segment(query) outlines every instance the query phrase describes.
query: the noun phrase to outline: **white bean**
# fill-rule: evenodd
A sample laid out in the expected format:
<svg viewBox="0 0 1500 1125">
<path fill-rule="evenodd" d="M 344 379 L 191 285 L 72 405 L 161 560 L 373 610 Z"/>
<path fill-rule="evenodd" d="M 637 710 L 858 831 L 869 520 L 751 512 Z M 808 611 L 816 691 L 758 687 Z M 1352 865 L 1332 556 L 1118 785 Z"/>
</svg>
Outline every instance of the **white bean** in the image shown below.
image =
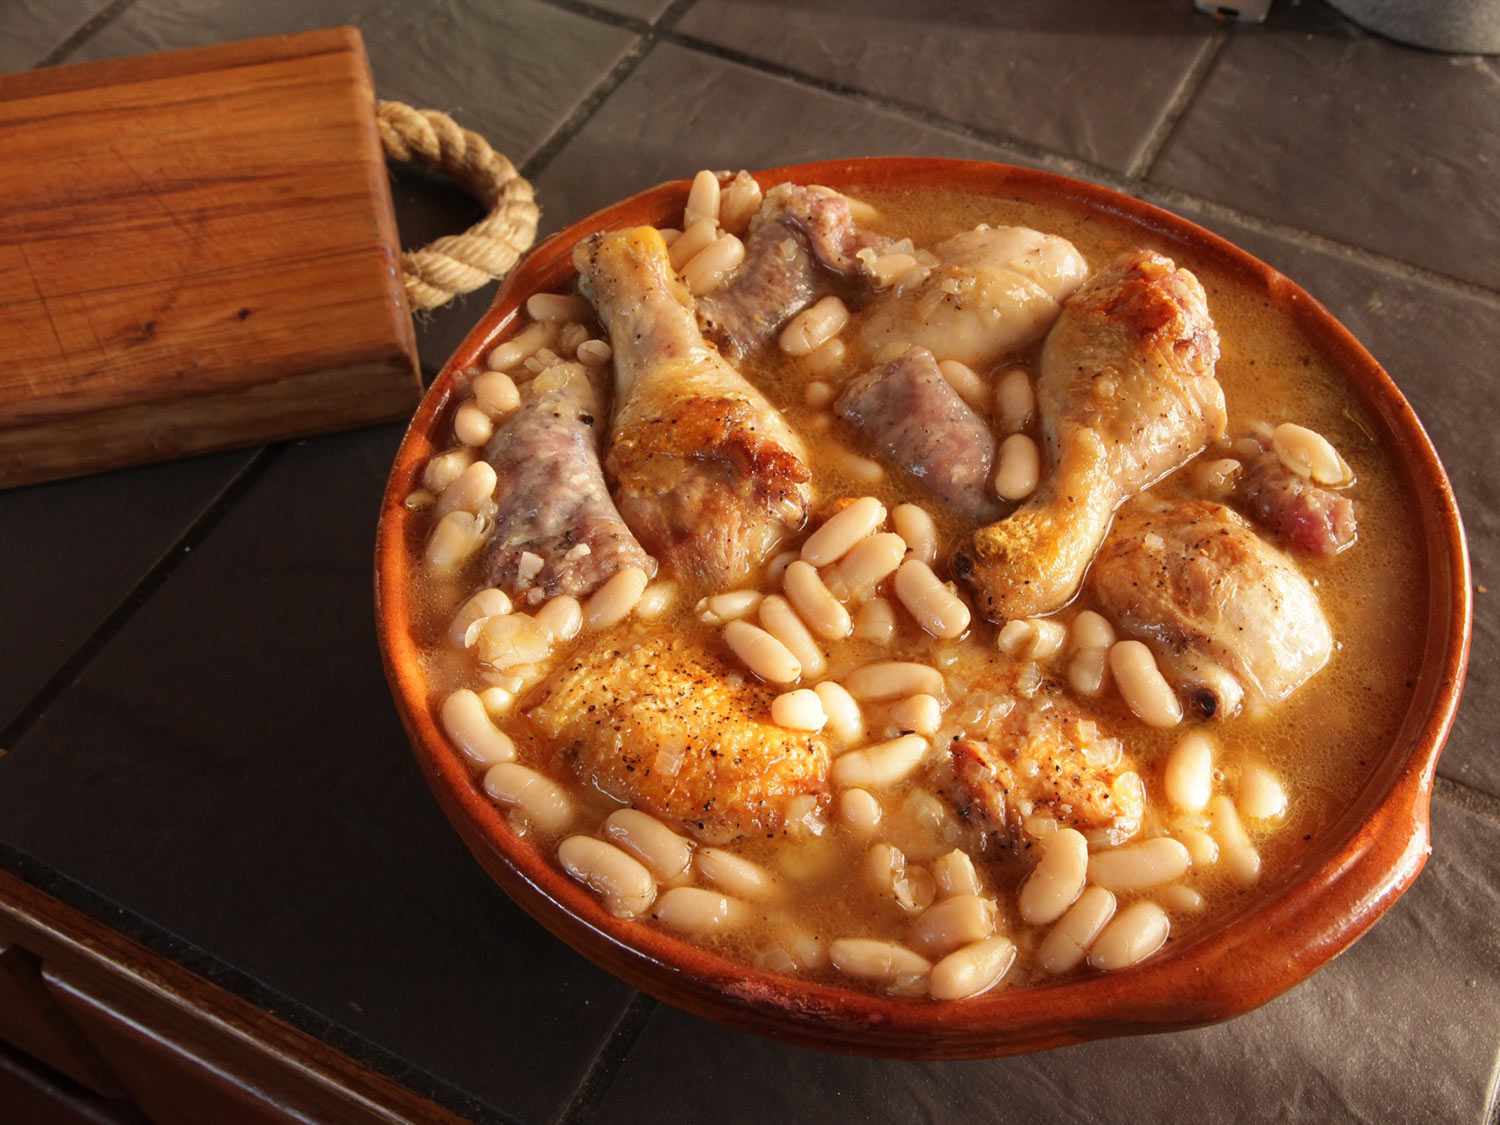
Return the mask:
<svg viewBox="0 0 1500 1125">
<path fill-rule="evenodd" d="M 654 817 L 635 809 L 616 809 L 603 823 L 602 834 L 612 842 L 630 853 L 647 866 L 658 881 L 668 885 L 679 882 L 688 877 L 693 854 L 691 844 Z"/>
<path fill-rule="evenodd" d="M 1214 746 L 1210 738 L 1202 731 L 1194 730 L 1183 736 L 1169 753 L 1164 772 L 1164 791 L 1171 804 L 1181 810 L 1194 813 L 1203 811 L 1207 807 L 1212 796 Z"/>
<path fill-rule="evenodd" d="M 507 371 L 515 367 L 541 348 L 550 344 L 555 338 L 558 325 L 552 322 L 532 322 L 509 340 L 491 349 L 487 359 L 487 367 L 497 371 Z"/>
<path fill-rule="evenodd" d="M 480 590 L 463 603 L 455 614 L 448 631 L 447 639 L 454 648 L 470 648 L 477 638 L 477 630 L 472 629 L 475 623 L 489 617 L 502 616 L 512 611 L 512 600 L 501 590 L 492 587 Z"/>
<path fill-rule="evenodd" d="M 754 901 L 764 900 L 775 896 L 779 889 L 769 872 L 753 862 L 718 848 L 699 848 L 696 857 L 696 868 L 703 878 L 742 898 Z"/>
<path fill-rule="evenodd" d="M 591 339 L 585 341 L 577 348 L 576 357 L 579 362 L 591 367 L 600 367 L 610 362 L 612 355 L 612 350 L 609 344 L 599 339 Z"/>
<path fill-rule="evenodd" d="M 1020 501 L 1031 495 L 1039 483 L 1041 463 L 1040 452 L 1034 440 L 1021 432 L 1008 436 L 1001 445 L 997 457 L 997 466 L 993 483 L 995 492 L 1000 498 L 1010 501 Z"/>
<path fill-rule="evenodd" d="M 773 723 L 785 729 L 814 732 L 821 731 L 827 722 L 827 716 L 820 698 L 814 690 L 803 688 L 779 695 L 772 700 L 771 715 Z"/>
<path fill-rule="evenodd" d="M 1165 943 L 1170 931 L 1170 918 L 1158 904 L 1149 900 L 1141 900 L 1131 904 L 1117 914 L 1096 939 L 1087 959 L 1092 967 L 1105 971 L 1114 971 L 1139 963 L 1158 951 Z"/>
<path fill-rule="evenodd" d="M 827 519 L 802 545 L 800 558 L 815 567 L 822 567 L 837 561 L 859 542 L 874 533 L 885 521 L 887 512 L 884 504 L 875 497 L 860 497 Z"/>
<path fill-rule="evenodd" d="M 751 911 L 743 902 L 717 892 L 702 888 L 683 886 L 667 890 L 657 902 L 653 913 L 655 918 L 670 929 L 696 937 L 703 937 L 727 932 L 740 927 L 751 919 Z"/>
<path fill-rule="evenodd" d="M 930 565 L 936 558 L 938 546 L 938 534 L 935 522 L 926 510 L 914 504 L 906 503 L 897 506 L 892 512 L 892 522 L 896 532 L 902 537 L 913 557 Z"/>
<path fill-rule="evenodd" d="M 534 616 L 535 622 L 546 631 L 555 643 L 568 641 L 577 636 L 581 629 L 583 619 L 582 608 L 577 599 L 566 595 L 560 595 L 547 602 Z"/>
<path fill-rule="evenodd" d="M 1051 929 L 1038 950 L 1037 963 L 1046 972 L 1054 975 L 1066 972 L 1077 966 L 1097 937 L 1115 913 L 1117 902 L 1115 895 L 1101 887 L 1088 887 L 1076 902 Z"/>
<path fill-rule="evenodd" d="M 836 390 L 832 385 L 819 379 L 807 384 L 804 389 L 804 400 L 807 405 L 817 408 L 825 407 L 834 400 Z"/>
<path fill-rule="evenodd" d="M 721 187 L 717 176 L 710 170 L 700 170 L 692 180 L 684 212 L 684 227 L 690 227 L 696 222 L 705 221 L 717 222 L 721 203 Z"/>
<path fill-rule="evenodd" d="M 1092 610 L 1084 610 L 1077 614 L 1071 623 L 1069 640 L 1074 651 L 1083 651 L 1097 649 L 1108 649 L 1116 640 L 1115 630 L 1106 617 Z"/>
<path fill-rule="evenodd" d="M 1282 815 L 1286 810 L 1288 799 L 1284 786 L 1278 776 L 1264 764 L 1253 762 L 1243 766 L 1237 787 L 1238 809 L 1245 816 L 1254 819 L 1270 819 Z"/>
<path fill-rule="evenodd" d="M 550 653 L 553 641 L 552 635 L 533 618 L 525 614 L 514 613 L 485 619 L 479 629 L 475 645 L 481 663 L 491 668 L 510 669 L 520 665 L 534 664 L 546 659 Z"/>
<path fill-rule="evenodd" d="M 636 606 L 636 616 L 646 620 L 654 620 L 665 614 L 675 601 L 678 591 L 677 583 L 667 580 L 655 581 L 647 586 Z"/>
<path fill-rule="evenodd" d="M 969 407 L 983 416 L 990 413 L 991 399 L 989 384 L 971 368 L 960 362 L 953 360 L 944 360 L 939 363 L 939 369 L 944 378 L 958 395 Z"/>
<path fill-rule="evenodd" d="M 959 947 L 983 940 L 994 933 L 996 921 L 996 907 L 993 901 L 969 893 L 946 898 L 924 911 L 912 925 L 910 932 L 912 944 L 927 956 L 941 956 Z"/>
<path fill-rule="evenodd" d="M 996 384 L 996 413 L 1001 433 L 1016 434 L 1024 430 L 1035 410 L 1035 395 L 1030 377 L 1024 369 L 1010 368 L 1002 374 Z"/>
<path fill-rule="evenodd" d="M 460 447 L 432 457 L 424 468 L 423 482 L 430 491 L 440 494 L 452 484 L 476 458 L 476 451 L 469 447 Z"/>
<path fill-rule="evenodd" d="M 478 407 L 492 418 L 506 416 L 518 408 L 520 403 L 519 392 L 514 381 L 509 375 L 499 371 L 485 371 L 474 378 L 472 385 L 474 400 Z"/>
<path fill-rule="evenodd" d="M 821 299 L 794 317 L 779 336 L 779 346 L 784 353 L 795 356 L 805 356 L 835 337 L 842 331 L 849 321 L 849 310 L 840 298 L 831 295 Z"/>
<path fill-rule="evenodd" d="M 820 700 L 828 719 L 830 732 L 845 746 L 849 746 L 861 740 L 864 735 L 864 722 L 860 706 L 845 688 L 836 682 L 826 681 L 816 685 L 814 689 Z"/>
<path fill-rule="evenodd" d="M 1172 837 L 1158 837 L 1138 843 L 1097 852 L 1088 859 L 1087 875 L 1090 882 L 1117 893 L 1145 889 L 1174 881 L 1182 877 L 1191 865 L 1191 857 L 1186 847 Z"/>
<path fill-rule="evenodd" d="M 1271 439 L 1272 446 L 1282 464 L 1291 472 L 1324 485 L 1340 485 L 1348 483 L 1353 477 L 1347 464 L 1328 440 L 1316 431 L 1291 423 L 1282 423 L 1274 429 Z"/>
<path fill-rule="evenodd" d="M 881 464 L 842 448 L 830 447 L 825 454 L 826 461 L 854 482 L 861 484 L 875 484 L 884 479 L 885 471 Z"/>
<path fill-rule="evenodd" d="M 478 693 L 485 710 L 492 720 L 497 722 L 503 717 L 509 714 L 515 703 L 515 694 L 506 688 L 498 686 L 492 686 Z"/>
<path fill-rule="evenodd" d="M 1069 662 L 1068 669 L 1069 684 L 1075 692 L 1086 697 L 1093 697 L 1101 694 L 1108 676 L 1108 650 L 1101 648 L 1080 650 L 1073 655 Z"/>
<path fill-rule="evenodd" d="M 916 735 L 907 735 L 858 750 L 849 751 L 834 760 L 830 770 L 830 782 L 839 787 L 884 788 L 895 784 L 910 775 L 920 763 L 928 748 L 927 739 Z"/>
<path fill-rule="evenodd" d="M 1023 648 L 1030 644 L 1034 635 L 1033 623 L 1028 619 L 1014 619 L 1006 622 L 997 634 L 996 643 L 999 650 L 1008 654 L 1019 656 Z"/>
<path fill-rule="evenodd" d="M 803 675 L 810 678 L 822 675 L 827 666 L 826 658 L 815 639 L 787 600 L 779 595 L 769 595 L 759 603 L 759 618 L 761 626 L 787 648 L 799 663 Z"/>
<path fill-rule="evenodd" d="M 460 405 L 455 413 L 453 427 L 455 437 L 464 445 L 478 447 L 488 442 L 493 433 L 494 425 L 489 416 L 474 401 L 467 401 Z"/>
<path fill-rule="evenodd" d="M 1180 913 L 1198 913 L 1204 908 L 1205 902 L 1204 897 L 1198 890 L 1179 884 L 1161 888 L 1156 893 L 1157 897 L 1168 910 Z"/>
<path fill-rule="evenodd" d="M 1019 909 L 1023 921 L 1036 925 L 1051 923 L 1061 917 L 1082 893 L 1089 867 L 1088 843 L 1084 836 L 1072 828 L 1061 828 L 1049 834 L 1042 845 L 1042 857 L 1023 885 L 1019 897 Z"/>
<path fill-rule="evenodd" d="M 515 747 L 511 739 L 492 722 L 478 694 L 468 689 L 459 689 L 446 697 L 440 709 L 440 720 L 445 732 L 469 759 L 480 766 L 512 761 L 515 756 Z"/>
<path fill-rule="evenodd" d="M 896 614 L 891 602 L 884 597 L 874 597 L 863 604 L 856 613 L 853 622 L 853 636 L 860 640 L 887 646 L 894 642 L 897 626 Z"/>
<path fill-rule="evenodd" d="M 795 551 L 784 551 L 773 557 L 767 565 L 765 580 L 768 585 L 776 585 L 781 581 L 788 566 L 799 558 Z"/>
<path fill-rule="evenodd" d="M 487 537 L 491 521 L 466 511 L 452 511 L 441 518 L 428 541 L 424 555 L 426 563 L 430 569 L 439 573 L 452 573 L 478 551 Z"/>
<path fill-rule="evenodd" d="M 583 624 L 587 630 L 596 631 L 614 626 L 624 620 L 636 606 L 648 583 L 648 577 L 642 568 L 631 566 L 617 571 L 608 581 L 590 596 L 583 609 Z"/>
<path fill-rule="evenodd" d="M 940 581 L 928 565 L 917 559 L 909 559 L 895 572 L 894 589 L 897 597 L 921 627 L 931 635 L 947 639 L 957 638 L 968 629 L 971 619 L 970 609 L 962 600 Z"/>
<path fill-rule="evenodd" d="M 746 172 L 742 171 L 726 186 L 722 187 L 719 208 L 719 222 L 724 229 L 736 234 L 742 234 L 762 203 L 763 193 L 757 181 Z"/>
<path fill-rule="evenodd" d="M 826 342 L 801 359 L 803 370 L 815 375 L 832 375 L 844 365 L 848 350 L 842 339 L 836 337 Z"/>
<path fill-rule="evenodd" d="M 829 951 L 830 959 L 834 967 L 846 975 L 860 979 L 890 983 L 907 976 L 923 976 L 931 970 L 931 963 L 918 954 L 896 943 L 872 939 L 842 938 L 832 942 Z"/>
<path fill-rule="evenodd" d="M 762 679 L 774 684 L 787 684 L 795 682 L 802 674 L 801 665 L 785 644 L 765 630 L 744 621 L 732 621 L 724 627 L 723 636 L 730 649 L 751 671 Z"/>
<path fill-rule="evenodd" d="M 1014 963 L 1017 955 L 1016 945 L 1006 937 L 993 937 L 951 953 L 932 968 L 929 979 L 929 993 L 936 1000 L 958 1000 L 980 995 L 992 989 L 1002 981 Z"/>
<path fill-rule="evenodd" d="M 533 321 L 544 321 L 561 323 L 582 321 L 591 317 L 593 312 L 591 306 L 581 296 L 544 293 L 535 293 L 526 300 L 526 312 Z"/>
<path fill-rule="evenodd" d="M 1183 843 L 1189 854 L 1194 868 L 1199 869 L 1212 866 L 1218 861 L 1220 850 L 1218 844 L 1211 835 L 1199 829 L 1187 827 L 1175 829 L 1175 837 Z"/>
<path fill-rule="evenodd" d="M 1227 796 L 1219 795 L 1211 803 L 1212 832 L 1220 847 L 1220 854 L 1231 874 L 1241 884 L 1251 884 L 1259 878 L 1261 865 L 1261 858 L 1245 830 L 1233 803 Z"/>
<path fill-rule="evenodd" d="M 440 518 L 451 512 L 458 511 L 477 513 L 492 498 L 497 482 L 497 474 L 491 465 L 484 461 L 480 460 L 472 463 L 443 491 L 434 510 L 435 517 Z"/>
<path fill-rule="evenodd" d="M 684 233 L 681 229 L 673 228 L 656 228 L 658 233 L 661 237 L 664 244 L 669 247 L 673 245 L 678 238 Z"/>
<path fill-rule="evenodd" d="M 855 545 L 833 569 L 845 600 L 863 602 L 872 596 L 879 583 L 899 568 L 908 550 L 906 542 L 900 535 L 892 533 L 872 534 Z"/>
<path fill-rule="evenodd" d="M 788 598 L 810 630 L 824 639 L 835 640 L 849 636 L 852 630 L 852 620 L 847 610 L 830 592 L 816 569 L 805 560 L 799 559 L 788 566 L 783 577 L 783 587 Z"/>
<path fill-rule="evenodd" d="M 997 636 L 997 647 L 1011 655 L 1028 660 L 1040 660 L 1049 659 L 1061 650 L 1067 638 L 1067 629 L 1060 623 L 1051 619 L 1032 618 L 1008 621 Z"/>
<path fill-rule="evenodd" d="M 484 776 L 483 787 L 491 798 L 506 806 L 519 809 L 536 829 L 548 834 L 560 832 L 569 825 L 574 815 L 573 802 L 564 789 L 541 773 L 515 762 L 501 762 L 491 767 Z"/>
<path fill-rule="evenodd" d="M 919 694 L 929 694 L 940 698 L 945 696 L 945 687 L 942 675 L 938 670 L 927 665 L 909 662 L 881 661 L 858 668 L 845 677 L 843 685 L 852 697 L 860 701 L 884 701 Z"/>
<path fill-rule="evenodd" d="M 977 871 L 970 856 L 961 850 L 954 849 L 932 862 L 932 872 L 941 893 L 945 896 L 980 894 L 981 885 Z"/>
<path fill-rule="evenodd" d="M 898 731 L 914 733 L 929 736 L 935 733 L 941 725 L 942 708 L 938 699 L 928 694 L 918 694 L 900 701 L 892 706 L 888 714 L 889 721 Z"/>
<path fill-rule="evenodd" d="M 567 873 L 603 898 L 607 909 L 618 916 L 631 917 L 644 913 L 651 907 L 656 895 L 656 883 L 650 871 L 630 855 L 609 843 L 592 837 L 576 835 L 563 840 L 558 849 L 559 861 Z"/>
<path fill-rule="evenodd" d="M 728 591 L 701 599 L 696 608 L 701 621 L 711 625 L 720 625 L 732 620 L 744 618 L 753 613 L 762 602 L 763 596 L 758 590 L 746 590 Z"/>
<path fill-rule="evenodd" d="M 698 254 L 714 242 L 718 236 L 716 225 L 711 219 L 703 219 L 687 225 L 682 235 L 671 243 L 669 249 L 669 259 L 674 269 L 680 271 Z"/>
<path fill-rule="evenodd" d="M 878 798 L 868 791 L 860 788 L 849 788 L 838 795 L 838 814 L 840 822 L 860 836 L 868 837 L 877 830 L 883 817 L 883 808 Z"/>
<path fill-rule="evenodd" d="M 1150 726 L 1164 728 L 1175 726 L 1181 722 L 1183 713 L 1180 702 L 1162 675 L 1150 648 L 1140 641 L 1128 640 L 1117 642 L 1110 650 L 1109 665 L 1122 696 L 1132 712 Z"/>
<path fill-rule="evenodd" d="M 681 271 L 684 282 L 695 296 L 702 296 L 718 288 L 732 271 L 745 260 L 745 248 L 743 242 L 733 234 L 723 234 L 686 264 Z"/>
</svg>

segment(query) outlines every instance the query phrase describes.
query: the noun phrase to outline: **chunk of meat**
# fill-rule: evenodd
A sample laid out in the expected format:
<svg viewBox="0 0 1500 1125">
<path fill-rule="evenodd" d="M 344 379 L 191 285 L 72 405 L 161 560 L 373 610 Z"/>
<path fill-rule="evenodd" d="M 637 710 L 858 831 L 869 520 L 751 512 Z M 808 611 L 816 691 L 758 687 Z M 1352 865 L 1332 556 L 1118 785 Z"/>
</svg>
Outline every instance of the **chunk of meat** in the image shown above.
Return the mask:
<svg viewBox="0 0 1500 1125">
<path fill-rule="evenodd" d="M 616 383 L 613 428 L 605 466 L 616 483 L 616 501 L 623 518 L 647 548 L 683 578 L 716 590 L 731 588 L 749 575 L 785 536 L 802 528 L 812 496 L 803 443 L 765 397 L 704 341 L 695 322 L 692 299 L 672 269 L 663 240 L 653 227 L 593 235 L 579 243 L 574 255 L 582 289 L 611 335 Z"/>
<path fill-rule="evenodd" d="M 1037 393 L 1050 474 L 1029 500 L 1007 518 L 979 530 L 955 559 L 955 571 L 973 585 L 986 616 L 995 621 L 1048 614 L 1073 598 L 1121 503 L 1159 478 L 1175 470 L 1224 433 L 1226 416 L 1223 392 L 1214 375 L 1220 345 L 1200 283 L 1190 272 L 1157 253 L 1136 249 L 1095 275 L 1069 299 L 1043 347 Z"/>
<path fill-rule="evenodd" d="M 1330 557 L 1350 547 L 1358 536 L 1354 504 L 1349 498 L 1294 473 L 1283 464 L 1266 437 L 1251 434 L 1233 443 L 1245 469 L 1235 483 L 1234 496 L 1253 520 L 1267 528 L 1290 547 L 1307 555 Z"/>
<path fill-rule="evenodd" d="M 495 528 L 486 548 L 483 564 L 490 583 L 537 600 L 563 594 L 584 598 L 621 568 L 636 566 L 653 575 L 657 568 L 626 525 L 609 494 L 600 463 L 599 450 L 604 417 L 602 397 L 586 368 L 575 363 L 551 367 L 521 388 L 522 405 L 498 425 L 483 454 L 497 474 Z M 522 562 L 527 554 L 540 560 L 540 570 Z"/>
<path fill-rule="evenodd" d="M 742 674 L 723 656 L 683 637 L 655 636 L 586 648 L 544 682 L 542 700 L 527 712 L 587 784 L 668 821 L 680 822 L 702 838 L 719 841 L 778 829 L 784 802 L 797 794 L 825 791 L 830 754 L 822 736 L 784 729 L 769 722 L 769 708 L 777 690 Z"/>
<path fill-rule="evenodd" d="M 860 275 L 864 269 L 855 256 L 860 249 L 879 245 L 887 240 L 859 232 L 855 225 L 846 197 L 832 189 L 816 185 L 781 184 L 769 190 L 747 233 L 745 261 L 722 286 L 698 300 L 698 316 L 704 332 L 731 359 L 753 352 L 774 337 L 788 319 L 831 290 L 836 277 Z"/>
<path fill-rule="evenodd" d="M 1246 698 L 1255 709 L 1284 700 L 1328 663 L 1334 639 L 1315 591 L 1291 559 L 1256 535 L 1247 521 L 1226 506 L 1210 501 L 1163 502 L 1147 495 L 1125 507 L 1091 571 L 1090 584 L 1104 611 L 1123 633 L 1151 642 L 1165 675 L 1187 693 L 1189 702 L 1204 716 L 1234 714 Z"/>
<path fill-rule="evenodd" d="M 940 261 L 918 285 L 891 290 L 872 305 L 864 317 L 860 334 L 872 353 L 891 344 L 908 343 L 925 346 L 940 360 L 956 360 L 980 369 L 1038 340 L 1058 316 L 1061 302 L 1081 284 L 1087 273 L 1087 262 L 1067 240 L 1026 228 L 981 226 L 948 239 L 932 248 Z"/>
</svg>

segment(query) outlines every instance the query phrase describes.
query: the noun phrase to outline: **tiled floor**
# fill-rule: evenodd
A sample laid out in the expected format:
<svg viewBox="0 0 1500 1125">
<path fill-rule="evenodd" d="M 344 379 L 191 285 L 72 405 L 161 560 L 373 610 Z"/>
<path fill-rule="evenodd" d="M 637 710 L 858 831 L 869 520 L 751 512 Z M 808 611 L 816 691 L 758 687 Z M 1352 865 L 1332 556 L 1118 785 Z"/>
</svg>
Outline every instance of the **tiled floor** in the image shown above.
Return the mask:
<svg viewBox="0 0 1500 1125">
<path fill-rule="evenodd" d="M 1495 594 L 1480 593 L 1468 700 L 1441 766 L 1433 861 L 1413 892 L 1353 951 L 1289 995 L 1225 1027 L 985 1063 L 918 1065 L 850 1060 L 795 1050 L 714 1027 L 641 999 L 548 938 L 481 877 L 424 792 L 386 698 L 369 626 L 368 581 L 373 512 L 398 429 L 390 428 L 0 494 L 0 797 L 0 861 L 409 1084 L 474 1117 L 499 1120 L 1142 1120 L 1493 1121 L 1500 1024 L 1500 759 L 1487 732 L 1500 711 Z M 1134 191 L 1224 233 L 1313 290 L 1377 353 L 1413 400 L 1442 451 L 1461 497 L 1479 588 L 1493 587 L 1500 540 L 1500 409 L 1489 390 L 1500 345 L 1496 165 L 1500 160 L 1500 63 L 1426 54 L 1363 35 L 1321 3 L 1280 1 L 1266 28 L 1221 27 L 1176 0 L 945 4 L 941 18 L 896 0 L 599 0 L 259 0 L 17 0 L 0 6 L 0 70 L 348 22 L 363 28 L 381 94 L 450 109 L 516 159 L 536 181 L 549 230 L 631 190 L 705 166 L 758 166 L 820 156 L 920 151 L 1036 164 Z M 421 180 L 397 180 L 402 234 L 412 244 L 471 221 L 472 206 Z M 489 299 L 482 291 L 422 324 L 423 366 L 433 372 Z"/>
</svg>

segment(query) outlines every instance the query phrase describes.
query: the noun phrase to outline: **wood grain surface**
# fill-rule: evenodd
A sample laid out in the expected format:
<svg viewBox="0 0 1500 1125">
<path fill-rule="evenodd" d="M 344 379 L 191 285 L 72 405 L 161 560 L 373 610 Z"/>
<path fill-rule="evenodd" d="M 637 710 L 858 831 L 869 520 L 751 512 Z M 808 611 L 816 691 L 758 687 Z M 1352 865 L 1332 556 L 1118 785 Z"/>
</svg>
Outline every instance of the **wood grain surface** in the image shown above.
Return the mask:
<svg viewBox="0 0 1500 1125">
<path fill-rule="evenodd" d="M 414 338 L 397 268 L 398 246 L 384 162 L 373 120 L 373 89 L 359 32 L 345 28 L 0 77 L 0 356 L 0 487 L 387 420 L 408 414 L 419 397 Z"/>
</svg>

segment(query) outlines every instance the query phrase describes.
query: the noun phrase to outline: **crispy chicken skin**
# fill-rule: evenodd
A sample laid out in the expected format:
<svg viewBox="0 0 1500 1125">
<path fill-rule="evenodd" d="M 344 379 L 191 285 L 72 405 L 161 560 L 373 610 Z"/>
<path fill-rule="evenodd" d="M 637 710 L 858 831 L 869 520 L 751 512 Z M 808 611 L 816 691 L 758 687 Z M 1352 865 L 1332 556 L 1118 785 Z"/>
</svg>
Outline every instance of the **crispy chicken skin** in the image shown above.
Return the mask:
<svg viewBox="0 0 1500 1125">
<path fill-rule="evenodd" d="M 615 482 L 618 510 L 644 545 L 684 580 L 714 589 L 729 589 L 749 575 L 786 535 L 802 528 L 812 496 L 804 446 L 777 410 L 701 337 L 691 298 L 672 268 L 661 235 L 651 227 L 597 234 L 580 242 L 573 255 L 582 288 L 610 333 L 616 378 L 614 419 L 606 467 Z"/>
<path fill-rule="evenodd" d="M 774 689 L 743 674 L 726 658 L 682 637 L 652 637 L 587 648 L 553 673 L 544 685 L 545 698 L 528 712 L 584 782 L 659 817 L 679 822 L 704 839 L 722 841 L 779 828 L 784 802 L 794 795 L 825 791 L 830 751 L 821 736 L 779 728 L 768 720 Z"/>
<path fill-rule="evenodd" d="M 1332 652 L 1333 636 L 1314 589 L 1289 557 L 1257 536 L 1247 521 L 1227 507 L 1210 501 L 1164 502 L 1147 495 L 1125 507 L 1091 571 L 1090 584 L 1104 611 L 1124 633 L 1151 642 L 1168 678 L 1183 689 L 1201 715 L 1232 715 L 1246 698 L 1256 707 L 1284 700 L 1326 665 Z"/>
<path fill-rule="evenodd" d="M 579 364 L 554 365 L 522 387 L 522 405 L 498 426 L 484 453 L 497 475 L 495 529 L 485 551 L 484 569 L 490 583 L 535 600 L 561 595 L 585 597 L 624 566 L 636 566 L 653 575 L 657 568 L 625 524 L 610 497 L 599 460 L 600 436 L 605 425 L 602 397 L 589 372 Z M 522 555 L 529 553 L 542 559 L 541 571 L 523 580 L 520 576 Z"/>
<path fill-rule="evenodd" d="M 1223 392 L 1214 375 L 1220 345 L 1201 285 L 1191 273 L 1155 252 L 1135 249 L 1096 274 L 1069 299 L 1043 346 L 1037 392 L 1050 475 L 1027 502 L 1005 519 L 978 530 L 954 560 L 954 570 L 973 587 L 986 617 L 996 621 L 1047 614 L 1064 606 L 1077 591 L 1118 507 L 1133 495 L 1183 464 L 1224 433 L 1226 416 Z"/>
</svg>

